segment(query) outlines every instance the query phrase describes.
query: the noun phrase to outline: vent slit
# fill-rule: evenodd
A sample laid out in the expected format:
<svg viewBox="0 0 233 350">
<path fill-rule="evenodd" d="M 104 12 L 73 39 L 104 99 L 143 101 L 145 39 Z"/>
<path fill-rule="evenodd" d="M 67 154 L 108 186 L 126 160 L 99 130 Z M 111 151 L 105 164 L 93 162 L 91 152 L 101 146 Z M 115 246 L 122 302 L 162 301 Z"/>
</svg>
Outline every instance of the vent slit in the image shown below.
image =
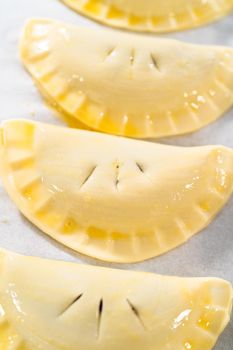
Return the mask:
<svg viewBox="0 0 233 350">
<path fill-rule="evenodd" d="M 93 174 L 95 170 L 97 167 L 98 166 L 94 166 L 94 167 L 90 169 L 90 171 L 88 175 L 83 182 L 80 187 L 80 188 L 83 187 Z"/>
<path fill-rule="evenodd" d="M 62 316 L 67 310 L 68 312 L 68 308 L 69 309 L 79 300 L 80 300 L 83 295 L 84 294 L 81 294 L 77 296 L 62 312 L 59 312 L 61 313 L 57 316 Z"/>
<path fill-rule="evenodd" d="M 117 47 L 114 47 L 108 50 L 104 59 L 104 61 L 110 56 L 113 54 L 116 48 Z"/>
<path fill-rule="evenodd" d="M 129 299 L 126 299 L 126 300 L 132 311 L 134 315 L 135 315 L 143 329 L 146 330 L 146 329 L 145 325 L 140 316 L 140 314 L 138 310 L 132 303 Z"/>
<path fill-rule="evenodd" d="M 136 165 L 141 172 L 144 173 L 144 167 L 140 164 L 137 162 Z"/>
<path fill-rule="evenodd" d="M 130 57 L 130 65 L 133 66 L 135 59 L 135 51 L 136 50 L 132 49 L 130 55 L 129 59 Z"/>
<path fill-rule="evenodd" d="M 157 62 L 157 61 L 152 53 L 150 55 L 151 59 L 152 63 L 151 61 L 151 66 L 155 68 L 160 71 L 160 68 Z"/>
<path fill-rule="evenodd" d="M 101 325 L 103 310 L 103 299 L 101 299 L 99 303 L 97 315 L 97 339 L 99 339 L 100 335 Z"/>
</svg>

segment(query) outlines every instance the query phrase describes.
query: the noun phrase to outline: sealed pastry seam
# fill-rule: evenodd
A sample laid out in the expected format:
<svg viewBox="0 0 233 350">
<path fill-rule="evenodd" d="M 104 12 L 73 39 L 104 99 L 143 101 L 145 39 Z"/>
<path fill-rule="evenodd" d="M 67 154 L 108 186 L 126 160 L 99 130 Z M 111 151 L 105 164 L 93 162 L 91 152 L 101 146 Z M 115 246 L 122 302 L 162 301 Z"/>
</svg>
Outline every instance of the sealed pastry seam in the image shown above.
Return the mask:
<svg viewBox="0 0 233 350">
<path fill-rule="evenodd" d="M 220 146 L 211 146 L 188 148 L 167 146 L 80 130 L 71 129 L 21 120 L 2 123 L 3 145 L 1 149 L 1 173 L 4 185 L 19 209 L 26 217 L 43 231 L 58 241 L 77 251 L 99 259 L 124 263 L 140 261 L 162 254 L 183 243 L 210 223 L 232 194 L 233 186 L 233 150 Z"/>
<path fill-rule="evenodd" d="M 214 121 L 233 105 L 233 52 L 231 48 L 192 45 L 166 39 L 148 38 L 133 34 L 117 33 L 110 31 L 95 30 L 83 27 L 76 27 L 50 20 L 30 20 L 26 27 L 20 45 L 22 61 L 36 82 L 39 89 L 52 106 L 67 116 L 80 121 L 92 129 L 119 135 L 135 137 L 153 138 L 188 133 L 199 129 Z"/>
<path fill-rule="evenodd" d="M 209 1 L 193 0 L 189 1 L 183 0 L 169 0 L 165 2 L 161 0 L 155 1 L 151 0 L 147 1 L 139 0 L 84 0 L 60 0 L 64 3 L 76 11 L 91 18 L 108 25 L 136 31 L 163 32 L 170 32 L 199 26 L 217 19 L 229 13 L 233 10 L 233 4 L 232 0 L 207 0 Z"/>
<path fill-rule="evenodd" d="M 219 336 L 229 321 L 232 305 L 232 288 L 229 282 L 215 278 L 183 278 L 163 276 L 153 274 L 109 269 L 71 263 L 17 255 L 6 251 L 1 251 L 0 256 L 1 275 L 0 284 L 0 327 L 1 349 L 36 350 L 77 350 L 77 345 L 80 350 L 110 349 L 115 350 L 132 348 L 136 350 L 169 350 L 173 349 L 212 350 Z"/>
</svg>

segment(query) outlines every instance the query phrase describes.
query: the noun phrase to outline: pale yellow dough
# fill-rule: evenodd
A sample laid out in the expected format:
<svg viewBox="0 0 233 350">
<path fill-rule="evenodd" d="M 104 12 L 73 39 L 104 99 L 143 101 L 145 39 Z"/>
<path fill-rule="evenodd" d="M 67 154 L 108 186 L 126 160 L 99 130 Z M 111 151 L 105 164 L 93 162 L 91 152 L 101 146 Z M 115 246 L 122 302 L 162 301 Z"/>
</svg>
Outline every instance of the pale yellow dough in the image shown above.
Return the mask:
<svg viewBox="0 0 233 350">
<path fill-rule="evenodd" d="M 198 46 L 166 39 L 149 38 L 134 34 L 117 33 L 111 30 L 100 30 L 82 27 L 76 27 L 50 20 L 39 20 L 32 20 L 27 24 L 21 42 L 21 56 L 25 66 L 34 78 L 40 90 L 49 102 L 62 113 L 73 118 L 94 129 L 109 133 L 128 136 L 149 138 L 167 136 L 188 133 L 205 126 L 220 117 L 233 104 L 233 49 L 229 48 L 208 46 Z"/>
<path fill-rule="evenodd" d="M 5 122 L 2 126 L 2 144 L 0 161 L 2 179 L 9 194 L 22 213 L 43 231 L 65 245 L 77 251 L 103 260 L 123 263 L 140 261 L 163 253 L 181 244 L 210 223 L 213 218 L 226 202 L 233 190 L 233 150 L 220 146 L 212 146 L 189 148 L 174 147 L 127 139 L 86 131 L 65 128 L 20 120 Z"/>
<path fill-rule="evenodd" d="M 232 288 L 229 282 L 214 278 L 187 278 L 169 277 L 145 273 L 116 270 L 23 256 L 1 251 L 0 256 L 0 350 L 129 350 L 208 350 L 212 349 L 221 333 L 229 321 L 232 305 Z"/>
<path fill-rule="evenodd" d="M 60 0 L 70 7 L 80 13 L 90 17 L 105 24 L 122 28 L 139 31 L 162 32 L 175 31 L 199 26 L 217 19 L 229 13 L 233 10 L 233 0 L 147 0 Z"/>
</svg>

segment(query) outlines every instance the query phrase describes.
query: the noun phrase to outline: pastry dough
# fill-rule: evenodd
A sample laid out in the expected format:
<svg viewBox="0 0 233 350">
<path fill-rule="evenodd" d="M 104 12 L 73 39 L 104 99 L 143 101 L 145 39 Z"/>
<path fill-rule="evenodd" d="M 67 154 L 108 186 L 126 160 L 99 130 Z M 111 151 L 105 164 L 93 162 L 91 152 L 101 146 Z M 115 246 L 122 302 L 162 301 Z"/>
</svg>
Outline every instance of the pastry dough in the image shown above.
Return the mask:
<svg viewBox="0 0 233 350">
<path fill-rule="evenodd" d="M 109 25 L 132 30 L 159 32 L 163 32 L 174 31 L 199 26 L 219 18 L 233 10 L 233 0 L 159 0 L 73 0 L 61 0 L 66 4 L 75 10 L 94 19 Z"/>
<path fill-rule="evenodd" d="M 164 39 L 143 37 L 134 34 L 116 33 L 112 31 L 100 31 L 82 27 L 75 27 L 50 20 L 32 20 L 27 25 L 21 43 L 21 54 L 23 62 L 35 80 L 40 90 L 46 97 L 59 111 L 79 120 L 93 129 L 115 134 L 136 137 L 157 137 L 187 133 L 198 129 L 212 122 L 222 115 L 233 103 L 233 49 L 218 47 L 202 47 Z"/>
<path fill-rule="evenodd" d="M 109 269 L 58 261 L 54 261 L 31 257 L 26 257 L 6 252 L 1 252 L 0 304 L 0 349 L 35 350 L 125 350 L 131 349 L 138 350 L 211 350 L 216 342 L 218 337 L 229 321 L 232 302 L 232 287 L 228 282 L 214 278 L 184 278 L 160 276 L 149 273 L 143 273 Z"/>
<path fill-rule="evenodd" d="M 174 147 L 127 139 L 86 131 L 65 128 L 20 120 L 4 122 L 2 127 L 3 145 L 1 149 L 1 170 L 3 181 L 8 192 L 23 214 L 43 231 L 59 241 L 77 251 L 106 261 L 125 262 L 135 262 L 161 254 L 181 244 L 208 224 L 228 199 L 233 189 L 233 150 L 219 146 L 212 146 L 189 148 Z"/>
</svg>

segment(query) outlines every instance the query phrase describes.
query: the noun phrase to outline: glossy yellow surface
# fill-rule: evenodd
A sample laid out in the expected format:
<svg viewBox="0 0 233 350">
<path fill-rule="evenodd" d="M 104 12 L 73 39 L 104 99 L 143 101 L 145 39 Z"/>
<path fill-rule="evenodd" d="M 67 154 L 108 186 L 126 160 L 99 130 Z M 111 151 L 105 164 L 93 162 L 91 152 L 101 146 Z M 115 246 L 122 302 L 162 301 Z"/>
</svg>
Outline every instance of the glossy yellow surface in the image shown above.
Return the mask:
<svg viewBox="0 0 233 350">
<path fill-rule="evenodd" d="M 136 262 L 161 254 L 183 243 L 209 223 L 226 202 L 233 190 L 233 150 L 220 146 L 212 146 L 189 148 L 174 147 L 127 139 L 86 131 L 72 129 L 20 120 L 5 122 L 2 126 L 2 142 L 0 162 L 2 179 L 9 194 L 23 214 L 43 231 L 62 243 L 77 251 L 103 260 L 121 262 Z"/>
<path fill-rule="evenodd" d="M 140 31 L 163 32 L 175 31 L 198 26 L 220 18 L 233 10 L 233 0 L 146 0 L 60 0 L 78 12 L 101 22 L 109 25 L 127 29 Z"/>
<path fill-rule="evenodd" d="M 82 27 L 76 27 L 49 20 L 32 20 L 26 26 L 21 43 L 21 56 L 25 66 L 34 78 L 41 92 L 46 98 L 59 112 L 71 117 L 94 129 L 109 133 L 128 136 L 150 138 L 188 133 L 201 128 L 219 118 L 233 104 L 233 49 L 229 48 L 208 46 L 198 46 L 166 39 L 144 37 L 134 34 L 118 33 L 111 30 L 100 30 Z"/>
<path fill-rule="evenodd" d="M 141 350 L 211 350 L 216 342 L 218 337 L 229 321 L 232 303 L 232 287 L 228 282 L 214 278 L 183 278 L 162 276 L 151 274 L 109 269 L 71 263 L 22 256 L 7 252 L 1 252 L 0 259 L 1 268 L 0 289 L 0 350 L 31 350 L 126 350 L 130 349 Z"/>
</svg>

